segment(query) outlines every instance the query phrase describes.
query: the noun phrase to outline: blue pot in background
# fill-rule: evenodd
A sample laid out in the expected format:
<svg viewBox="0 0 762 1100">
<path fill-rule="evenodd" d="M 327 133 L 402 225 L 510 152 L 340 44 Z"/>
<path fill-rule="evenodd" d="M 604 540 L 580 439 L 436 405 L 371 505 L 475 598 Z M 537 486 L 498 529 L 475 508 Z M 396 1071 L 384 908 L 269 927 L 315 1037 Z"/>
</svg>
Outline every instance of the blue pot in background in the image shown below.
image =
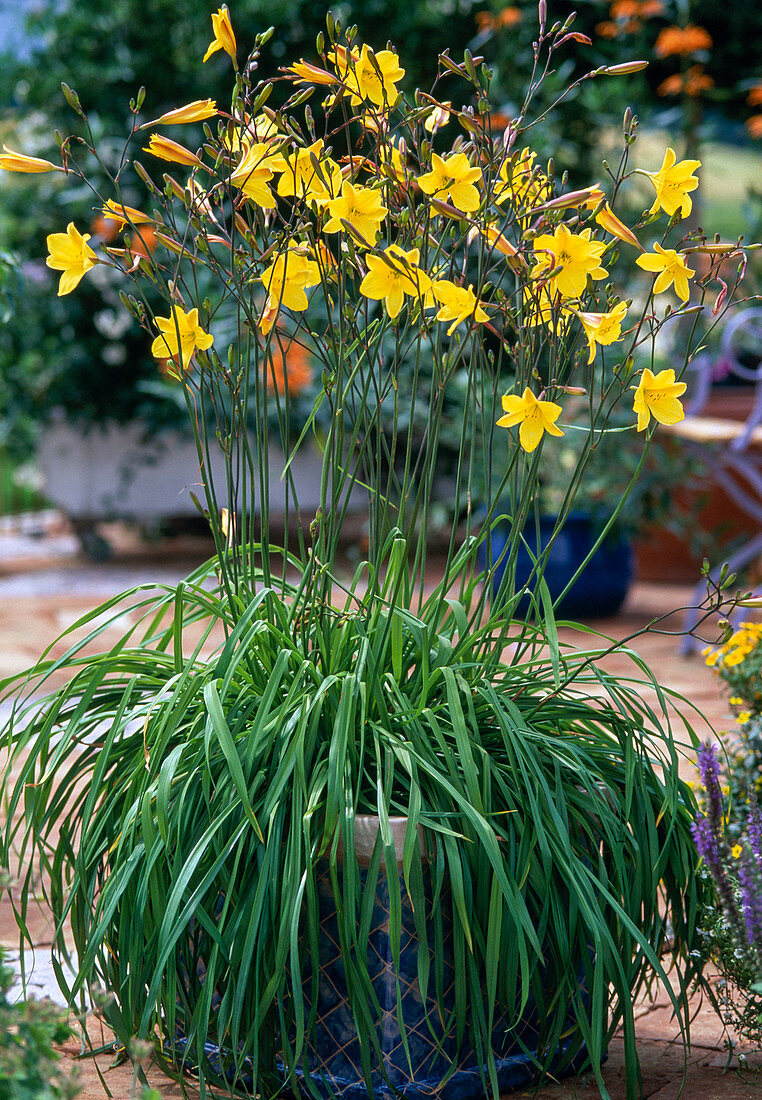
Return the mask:
<svg viewBox="0 0 762 1100">
<path fill-rule="evenodd" d="M 603 542 L 560 604 L 555 608 L 557 617 L 583 620 L 614 616 L 621 608 L 633 577 L 633 557 L 629 540 L 614 533 Z M 544 577 L 553 600 L 558 598 L 594 545 L 597 535 L 590 515 L 581 512 L 570 514 L 553 544 L 544 569 Z M 532 572 L 533 562 L 527 549 L 522 543 L 518 550 L 516 573 L 516 588 L 526 585 Z M 509 524 L 496 524 L 491 533 L 491 558 L 494 562 L 504 551 L 510 532 Z M 556 516 L 542 516 L 539 521 L 540 545 L 543 550 L 550 541 L 556 522 Z M 525 526 L 524 537 L 534 553 L 536 546 L 536 524 L 532 521 Z M 502 562 L 495 571 L 492 590 L 497 590 L 504 572 Z M 524 597 L 514 613 L 526 614 L 530 605 L 529 597 Z M 486 560 L 486 543 L 480 548 L 480 567 L 484 568 Z"/>
</svg>

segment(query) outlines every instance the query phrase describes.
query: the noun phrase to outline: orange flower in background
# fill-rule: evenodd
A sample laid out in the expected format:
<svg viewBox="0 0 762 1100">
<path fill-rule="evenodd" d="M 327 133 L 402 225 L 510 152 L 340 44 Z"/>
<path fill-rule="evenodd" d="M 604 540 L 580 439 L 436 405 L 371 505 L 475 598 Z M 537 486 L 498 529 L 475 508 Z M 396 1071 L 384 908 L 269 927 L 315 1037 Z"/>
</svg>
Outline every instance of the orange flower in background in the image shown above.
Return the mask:
<svg viewBox="0 0 762 1100">
<path fill-rule="evenodd" d="M 596 27 L 596 33 L 601 37 L 612 39 L 628 34 L 632 34 L 642 29 L 642 22 L 663 11 L 663 5 L 662 0 L 614 0 L 609 9 L 610 20 L 599 23 Z"/>
<path fill-rule="evenodd" d="M 600 37 L 612 39 L 617 37 L 621 34 L 626 33 L 625 28 L 617 23 L 610 21 L 600 22 L 596 27 L 596 34 Z"/>
<path fill-rule="evenodd" d="M 290 397 L 296 397 L 311 386 L 313 377 L 310 355 L 302 345 L 293 340 L 288 346 L 285 353 L 276 345 L 271 345 L 271 359 L 262 366 L 263 379 L 268 392 L 275 392 L 282 397 L 288 393 Z"/>
<path fill-rule="evenodd" d="M 697 97 L 705 91 L 714 87 L 714 81 L 712 77 L 705 73 L 703 66 L 699 65 L 693 65 L 683 74 L 679 73 L 671 75 L 659 84 L 656 92 L 661 96 L 665 96 L 685 94 L 690 97 Z"/>
<path fill-rule="evenodd" d="M 99 237 L 103 243 L 108 243 L 115 239 L 119 232 L 119 227 L 114 221 L 99 214 L 93 218 L 90 224 L 90 230 L 93 235 Z"/>
<path fill-rule="evenodd" d="M 609 9 L 611 18 L 617 20 L 636 18 L 640 15 L 640 5 L 637 0 L 616 0 L 616 2 L 611 4 Z"/>
<path fill-rule="evenodd" d="M 497 16 L 497 26 L 504 27 L 515 25 L 522 21 L 523 16 L 520 8 L 513 6 L 507 6 L 500 11 Z"/>
<path fill-rule="evenodd" d="M 139 235 L 136 233 L 132 235 L 129 246 L 130 253 L 135 258 L 141 257 L 147 259 L 156 246 L 156 230 L 151 226 L 145 226 L 140 229 Z"/>
<path fill-rule="evenodd" d="M 749 92 L 746 101 L 749 106 L 762 106 L 762 84 L 759 84 L 752 87 Z"/>
<path fill-rule="evenodd" d="M 745 124 L 747 130 L 752 137 L 756 139 L 762 139 L 762 114 L 757 114 L 748 119 Z"/>
<path fill-rule="evenodd" d="M 503 27 L 507 27 L 515 25 L 522 21 L 523 15 L 519 7 L 513 6 L 507 6 L 496 14 L 489 11 L 481 11 L 476 13 L 475 17 L 478 28 L 480 32 L 493 31 Z"/>
<path fill-rule="evenodd" d="M 682 94 L 683 80 L 682 74 L 677 73 L 671 75 L 659 84 L 657 88 L 657 94 L 663 97 Z"/>
<path fill-rule="evenodd" d="M 663 29 L 658 35 L 654 48 L 654 53 L 661 58 L 673 55 L 684 56 L 702 50 L 709 50 L 714 42 L 705 28 L 688 23 L 684 28 L 674 25 Z"/>
</svg>

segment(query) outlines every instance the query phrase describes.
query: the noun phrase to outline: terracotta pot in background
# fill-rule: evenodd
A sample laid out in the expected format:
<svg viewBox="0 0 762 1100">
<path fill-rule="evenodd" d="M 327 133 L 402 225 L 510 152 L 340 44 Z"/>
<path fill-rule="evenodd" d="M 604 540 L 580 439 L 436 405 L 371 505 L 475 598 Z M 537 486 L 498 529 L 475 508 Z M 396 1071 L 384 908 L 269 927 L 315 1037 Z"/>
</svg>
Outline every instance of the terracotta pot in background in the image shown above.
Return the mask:
<svg viewBox="0 0 762 1100">
<path fill-rule="evenodd" d="M 704 487 L 679 489 L 673 492 L 673 515 L 686 518 L 686 526 L 690 524 L 691 529 L 681 536 L 660 525 L 648 525 L 634 542 L 637 578 L 644 581 L 670 583 L 698 583 L 704 553 L 694 548 L 698 540 L 690 535 L 700 534 L 702 543 L 713 566 L 721 564 L 735 546 L 746 541 L 759 531 L 755 521 L 728 494 L 722 485 L 709 479 Z M 747 419 L 753 405 L 754 387 L 745 385 L 714 385 L 701 415 L 742 422 Z"/>
</svg>

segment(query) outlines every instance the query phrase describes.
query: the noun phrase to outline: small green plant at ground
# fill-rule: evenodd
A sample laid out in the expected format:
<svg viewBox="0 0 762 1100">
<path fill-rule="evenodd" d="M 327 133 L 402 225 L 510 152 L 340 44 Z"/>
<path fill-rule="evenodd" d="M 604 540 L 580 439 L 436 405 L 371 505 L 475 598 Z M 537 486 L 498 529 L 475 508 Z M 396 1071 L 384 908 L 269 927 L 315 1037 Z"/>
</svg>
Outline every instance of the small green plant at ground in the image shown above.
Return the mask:
<svg viewBox="0 0 762 1100">
<path fill-rule="evenodd" d="M 68 1022 L 68 1013 L 47 1000 L 28 999 L 14 1002 L 8 998 L 14 982 L 14 972 L 0 947 L 0 1100 L 72 1100 L 79 1092 L 76 1075 L 69 1072 L 62 1066 L 55 1047 L 66 1041 L 73 1034 Z M 2 886 L 8 885 L 1 875 Z"/>
</svg>

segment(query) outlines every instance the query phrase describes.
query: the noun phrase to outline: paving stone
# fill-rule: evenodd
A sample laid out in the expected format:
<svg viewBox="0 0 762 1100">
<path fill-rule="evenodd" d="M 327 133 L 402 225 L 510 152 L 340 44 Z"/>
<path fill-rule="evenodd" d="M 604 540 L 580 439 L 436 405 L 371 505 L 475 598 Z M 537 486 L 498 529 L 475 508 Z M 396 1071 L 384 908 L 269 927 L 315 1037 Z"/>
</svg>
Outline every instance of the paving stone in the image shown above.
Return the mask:
<svg viewBox="0 0 762 1100">
<path fill-rule="evenodd" d="M 68 1007 L 68 1001 L 59 986 L 53 966 L 50 951 L 39 945 L 38 947 L 23 952 L 24 965 L 23 969 L 24 979 L 22 984 L 22 968 L 20 964 L 20 955 L 18 951 L 9 951 L 5 957 L 6 963 L 14 968 L 16 979 L 8 993 L 8 998 L 12 1003 L 30 997 L 37 999 L 45 998 L 62 1007 Z M 64 964 L 62 968 L 66 980 L 71 983 L 76 975 L 70 967 Z"/>
</svg>

